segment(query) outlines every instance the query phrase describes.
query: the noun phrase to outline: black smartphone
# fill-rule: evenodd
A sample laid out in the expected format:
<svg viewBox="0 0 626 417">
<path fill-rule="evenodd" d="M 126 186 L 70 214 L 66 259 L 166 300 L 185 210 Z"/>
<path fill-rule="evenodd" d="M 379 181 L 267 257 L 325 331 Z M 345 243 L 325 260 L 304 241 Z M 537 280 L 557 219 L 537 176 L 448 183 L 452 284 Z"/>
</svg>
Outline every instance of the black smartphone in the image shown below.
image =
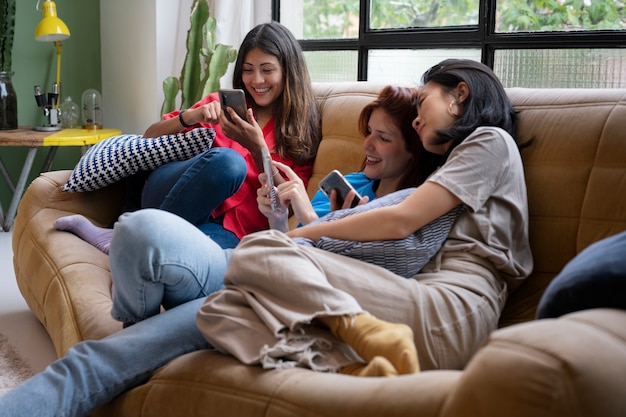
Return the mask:
<svg viewBox="0 0 626 417">
<path fill-rule="evenodd" d="M 245 92 L 241 89 L 219 89 L 219 97 L 221 105 L 222 110 L 225 114 L 228 120 L 232 122 L 231 116 L 226 109 L 226 107 L 230 107 L 235 110 L 239 117 L 246 121 L 247 121 L 246 114 L 247 109 L 246 105 Z"/>
<path fill-rule="evenodd" d="M 333 170 L 319 182 L 319 187 L 330 199 L 331 192 L 333 189 L 337 190 L 337 202 L 341 208 L 349 191 L 351 190 L 355 191 L 355 196 L 351 204 L 351 207 L 355 207 L 359 202 L 362 197 L 356 191 L 348 182 L 342 174 L 337 170 Z"/>
<path fill-rule="evenodd" d="M 275 187 L 274 185 L 273 176 L 272 160 L 268 150 L 266 147 L 262 147 L 262 155 L 264 171 L 267 176 L 267 184 L 270 190 L 271 206 L 272 210 L 275 211 L 278 209 L 278 205 Z"/>
</svg>

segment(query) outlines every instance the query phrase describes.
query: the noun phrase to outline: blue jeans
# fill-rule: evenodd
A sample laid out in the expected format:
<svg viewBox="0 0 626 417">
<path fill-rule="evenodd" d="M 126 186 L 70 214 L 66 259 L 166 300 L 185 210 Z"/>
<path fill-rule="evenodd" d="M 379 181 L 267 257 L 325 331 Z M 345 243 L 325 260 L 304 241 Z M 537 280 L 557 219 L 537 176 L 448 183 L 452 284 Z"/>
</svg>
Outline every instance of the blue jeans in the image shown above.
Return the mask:
<svg viewBox="0 0 626 417">
<path fill-rule="evenodd" d="M 110 255 L 111 268 L 114 281 L 114 309 L 134 321 L 145 316 L 151 316 L 104 339 L 85 341 L 73 346 L 64 357 L 56 361 L 43 371 L 0 398 L 0 413 L 3 417 L 32 416 L 85 416 L 95 408 L 109 402 L 122 393 L 147 381 L 155 370 L 184 353 L 211 347 L 196 327 L 196 314 L 208 294 L 223 287 L 223 276 L 232 251 L 220 247 L 196 227 L 178 216 L 157 209 L 145 209 L 123 215 L 115 226 Z M 157 315 L 161 301 L 169 310 Z"/>
<path fill-rule="evenodd" d="M 226 199 L 236 193 L 245 179 L 247 171 L 247 167 L 244 158 L 237 152 L 231 149 L 218 147 L 210 149 L 188 160 L 172 162 L 161 166 L 154 170 L 148 177 L 143 187 L 141 202 L 141 208 L 156 208 L 176 214 L 195 225 L 208 235 L 222 247 L 235 247 L 239 240 L 236 235 L 222 227 L 220 219 L 212 219 L 211 214 Z"/>
<path fill-rule="evenodd" d="M 122 393 L 147 381 L 155 370 L 177 357 L 189 352 L 209 348 L 210 346 L 196 327 L 196 314 L 205 299 L 196 299 L 136 324 L 99 341 L 92 340 L 79 343 L 72 347 L 63 358 L 57 360 L 44 370 L 26 381 L 0 398 L 0 414 L 4 417 L 20 417 L 24 416 L 53 417 L 86 416 L 94 409 L 109 402 Z"/>
<path fill-rule="evenodd" d="M 112 314 L 125 321 L 138 323 L 102 340 L 90 340 L 79 343 L 47 368 L 0 398 L 0 411 L 3 417 L 34 416 L 86 416 L 96 407 L 106 404 L 122 393 L 147 381 L 155 370 L 177 357 L 189 352 L 211 347 L 196 327 L 196 314 L 206 295 L 223 287 L 223 277 L 231 251 L 223 248 L 205 233 L 228 240 L 231 234 L 236 246 L 237 238 L 218 223 L 207 220 L 214 208 L 239 188 L 246 171 L 245 163 L 239 154 L 229 149 L 217 148 L 182 163 L 167 164 L 152 173 L 144 189 L 145 203 L 163 210 L 145 209 L 123 215 L 115 226 L 110 251 L 111 270 L 114 283 L 114 305 Z M 196 221 L 195 226 L 169 211 Z M 157 315 L 161 304 L 168 310 Z"/>
<path fill-rule="evenodd" d="M 542 296 L 537 311 L 537 319 L 552 318 L 576 311 L 597 308 L 611 308 L 626 309 L 626 231 L 620 233 L 596 242 L 585 249 L 572 259 L 551 282 Z"/>
<path fill-rule="evenodd" d="M 190 223 L 171 213 L 155 209 L 145 209 L 122 215 L 115 226 L 110 247 L 110 263 L 113 286 L 113 306 L 111 312 L 112 316 L 126 325 L 132 324 L 158 314 L 162 305 L 167 310 L 191 300 L 203 298 L 223 287 L 223 277 L 227 267 L 231 250 L 223 249 L 209 237 Z"/>
</svg>

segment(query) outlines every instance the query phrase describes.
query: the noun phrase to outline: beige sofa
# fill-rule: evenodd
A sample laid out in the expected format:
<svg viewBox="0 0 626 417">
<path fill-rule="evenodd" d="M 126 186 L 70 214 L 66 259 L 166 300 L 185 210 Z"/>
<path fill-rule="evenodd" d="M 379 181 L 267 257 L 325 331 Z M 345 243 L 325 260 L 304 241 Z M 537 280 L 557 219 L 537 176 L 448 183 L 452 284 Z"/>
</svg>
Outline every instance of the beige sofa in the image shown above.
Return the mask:
<svg viewBox="0 0 626 417">
<path fill-rule="evenodd" d="M 362 378 L 312 372 L 301 368 L 274 372 L 239 364 L 235 359 L 210 351 L 200 351 L 181 356 L 157 371 L 147 383 L 135 388 L 93 414 L 100 416 L 261 416 L 274 417 L 297 416 L 525 416 L 625 416 L 626 410 L 626 311 L 599 309 L 576 313 L 554 320 L 533 321 L 535 309 L 544 288 L 566 263 L 590 243 L 626 229 L 626 90 L 571 90 L 511 89 L 507 91 L 520 114 L 519 134 L 524 138 L 534 138 L 535 144 L 523 151 L 529 193 L 531 242 L 536 267 L 531 277 L 510 297 L 501 320 L 501 328 L 493 334 L 464 370 L 440 370 L 393 378 Z M 103 226 L 117 218 L 123 201 L 119 185 L 93 192 L 73 195 L 60 190 L 70 171 L 43 173 L 29 187 L 20 204 L 13 235 L 14 264 L 19 287 L 30 307 L 49 332 L 59 355 L 81 340 L 98 339 L 122 328 L 109 315 L 111 304 L 109 263 L 107 256 L 69 233 L 54 231 L 54 219 L 72 213 L 82 213 Z M 381 86 L 369 83 L 316 84 L 315 89 L 323 115 L 323 138 L 309 190 L 313 194 L 321 177 L 334 167 L 348 173 L 359 169 L 363 155 L 356 121 L 361 108 L 375 97 Z"/>
</svg>

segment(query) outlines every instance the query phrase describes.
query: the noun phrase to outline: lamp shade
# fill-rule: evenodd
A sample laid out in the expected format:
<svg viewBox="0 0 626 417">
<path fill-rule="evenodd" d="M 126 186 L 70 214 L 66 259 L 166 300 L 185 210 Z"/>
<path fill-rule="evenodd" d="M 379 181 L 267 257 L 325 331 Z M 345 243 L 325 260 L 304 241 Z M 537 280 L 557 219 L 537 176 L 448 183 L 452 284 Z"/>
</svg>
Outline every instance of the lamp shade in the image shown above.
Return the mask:
<svg viewBox="0 0 626 417">
<path fill-rule="evenodd" d="M 46 42 L 51 42 L 64 40 L 70 37 L 70 33 L 68 28 L 64 22 L 59 18 L 57 17 L 55 1 L 44 1 L 42 6 L 43 18 L 39 23 L 35 31 L 35 40 Z"/>
</svg>

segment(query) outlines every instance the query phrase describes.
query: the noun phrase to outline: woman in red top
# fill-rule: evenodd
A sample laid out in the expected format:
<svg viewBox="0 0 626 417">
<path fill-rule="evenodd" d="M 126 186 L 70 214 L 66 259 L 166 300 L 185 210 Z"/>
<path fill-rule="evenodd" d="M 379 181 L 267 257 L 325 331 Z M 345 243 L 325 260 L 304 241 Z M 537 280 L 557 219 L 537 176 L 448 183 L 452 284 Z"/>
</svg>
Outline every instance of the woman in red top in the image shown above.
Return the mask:
<svg viewBox="0 0 626 417">
<path fill-rule="evenodd" d="M 273 159 L 291 167 L 306 184 L 312 173 L 312 165 L 321 137 L 320 114 L 313 94 L 309 75 L 300 46 L 288 29 L 276 22 L 259 24 L 247 34 L 239 50 L 233 74 L 233 87 L 245 90 L 248 107 L 245 121 L 230 108 L 231 122 L 222 111 L 217 94 L 210 94 L 188 109 L 165 114 L 162 120 L 148 127 L 143 137 L 156 137 L 202 127 L 211 127 L 217 131 L 212 148 L 188 160 L 168 163 L 150 172 L 144 172 L 127 179 L 127 212 L 143 208 L 158 208 L 181 216 L 198 227 L 224 248 L 234 247 L 244 235 L 269 228 L 267 219 L 257 208 L 256 191 L 259 187 L 258 174 L 263 171 L 261 149 L 267 147 Z M 97 228 L 82 216 L 69 216 L 58 220 L 54 225 L 57 229 L 70 231 L 107 253 L 112 230 Z M 278 184 L 284 181 L 277 171 L 273 181 Z"/>
</svg>

